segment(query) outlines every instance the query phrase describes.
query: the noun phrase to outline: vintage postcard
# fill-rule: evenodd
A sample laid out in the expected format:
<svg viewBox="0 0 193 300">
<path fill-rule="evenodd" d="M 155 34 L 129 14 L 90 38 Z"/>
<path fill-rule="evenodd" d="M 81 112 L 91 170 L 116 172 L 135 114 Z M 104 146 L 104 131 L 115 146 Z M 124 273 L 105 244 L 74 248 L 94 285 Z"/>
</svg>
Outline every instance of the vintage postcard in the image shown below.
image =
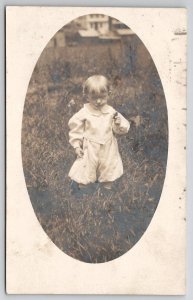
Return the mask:
<svg viewBox="0 0 193 300">
<path fill-rule="evenodd" d="M 144 295 L 185 295 L 185 234 L 186 222 L 185 205 L 186 183 L 186 52 L 187 30 L 186 9 L 85 7 L 15 7 L 6 8 L 6 65 L 7 171 L 6 252 L 6 288 L 8 294 L 121 294 Z"/>
</svg>

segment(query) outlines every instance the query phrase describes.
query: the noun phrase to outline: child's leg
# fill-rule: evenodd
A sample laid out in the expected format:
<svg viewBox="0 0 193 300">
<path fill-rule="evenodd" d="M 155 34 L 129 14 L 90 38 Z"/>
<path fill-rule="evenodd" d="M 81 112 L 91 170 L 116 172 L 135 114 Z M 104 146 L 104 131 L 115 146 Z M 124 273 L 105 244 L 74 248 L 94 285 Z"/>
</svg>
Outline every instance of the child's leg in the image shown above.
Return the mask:
<svg viewBox="0 0 193 300">
<path fill-rule="evenodd" d="M 79 183 L 73 180 L 71 182 L 71 188 L 74 189 L 74 188 L 77 189 L 81 189 L 86 187 L 86 185 L 84 184 Z"/>
<path fill-rule="evenodd" d="M 77 192 L 79 189 L 79 185 L 76 181 L 72 180 L 70 184 L 70 185 L 72 192 Z"/>
<path fill-rule="evenodd" d="M 112 182 L 103 182 L 103 187 L 108 190 L 111 190 L 112 188 Z"/>
<path fill-rule="evenodd" d="M 77 198 L 82 198 L 84 193 L 84 191 L 80 188 L 80 184 L 73 180 L 72 180 L 70 185 L 71 189 L 71 195 L 73 195 Z"/>
<path fill-rule="evenodd" d="M 87 185 L 79 183 L 78 185 L 80 189 L 84 189 L 88 186 Z"/>
<path fill-rule="evenodd" d="M 100 157 L 103 158 L 99 161 L 98 176 L 98 180 L 105 183 L 106 184 L 104 185 L 109 187 L 109 183 L 114 181 L 120 177 L 123 173 L 123 166 L 121 158 L 119 153 L 118 146 L 117 142 L 115 137 L 114 137 L 108 141 L 105 145 L 101 145 L 100 152 Z"/>
<path fill-rule="evenodd" d="M 77 195 L 75 196 L 81 197 L 85 194 L 93 194 L 95 190 L 95 186 L 91 184 L 84 184 L 78 183 L 74 181 L 72 181 L 71 184 L 71 194 L 73 195 Z"/>
</svg>

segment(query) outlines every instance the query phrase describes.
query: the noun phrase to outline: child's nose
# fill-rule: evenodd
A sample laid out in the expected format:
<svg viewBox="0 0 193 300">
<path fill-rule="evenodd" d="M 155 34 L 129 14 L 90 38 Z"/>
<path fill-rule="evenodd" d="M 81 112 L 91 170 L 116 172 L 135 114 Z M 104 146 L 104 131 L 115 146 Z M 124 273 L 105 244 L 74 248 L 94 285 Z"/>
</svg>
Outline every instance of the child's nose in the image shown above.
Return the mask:
<svg viewBox="0 0 193 300">
<path fill-rule="evenodd" d="M 100 104 L 101 103 L 101 99 L 97 99 L 97 104 Z"/>
</svg>

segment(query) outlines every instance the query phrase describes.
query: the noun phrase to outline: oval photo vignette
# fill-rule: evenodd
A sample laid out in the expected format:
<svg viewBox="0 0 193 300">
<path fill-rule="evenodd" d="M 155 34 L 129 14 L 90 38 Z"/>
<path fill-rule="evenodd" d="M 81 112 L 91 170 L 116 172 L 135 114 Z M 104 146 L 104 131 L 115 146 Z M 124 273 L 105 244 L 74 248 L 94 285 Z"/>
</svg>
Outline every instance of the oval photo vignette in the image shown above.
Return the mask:
<svg viewBox="0 0 193 300">
<path fill-rule="evenodd" d="M 48 236 L 61 251 L 75 259 L 88 263 L 104 263 L 115 259 L 126 253 L 139 241 L 150 224 L 159 203 L 164 183 L 167 162 L 168 140 L 168 122 L 166 102 L 161 80 L 151 56 L 138 36 L 127 26 L 116 19 L 103 14 L 89 14 L 78 18 L 64 26 L 56 33 L 45 47 L 38 60 L 31 77 L 26 96 L 23 114 L 22 129 L 22 160 L 26 184 L 32 206 L 40 224 Z M 83 92 L 83 84 L 89 76 L 100 74 L 108 78 L 111 88 L 108 103 L 131 124 L 128 133 L 116 137 L 123 166 L 123 175 L 113 182 L 111 190 L 105 193 L 101 183 L 96 181 L 77 194 L 72 193 L 72 183 L 68 175 L 71 167 L 76 158 L 74 151 L 69 142 L 69 130 L 68 123 L 71 117 L 80 110 L 87 101 Z"/>
</svg>

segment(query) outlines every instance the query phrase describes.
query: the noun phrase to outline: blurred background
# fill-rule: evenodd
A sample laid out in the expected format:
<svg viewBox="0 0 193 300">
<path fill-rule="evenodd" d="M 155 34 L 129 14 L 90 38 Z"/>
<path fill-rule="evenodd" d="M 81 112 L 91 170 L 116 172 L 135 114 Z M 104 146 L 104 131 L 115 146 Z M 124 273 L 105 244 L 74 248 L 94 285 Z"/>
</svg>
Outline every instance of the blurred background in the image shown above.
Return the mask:
<svg viewBox="0 0 193 300">
<path fill-rule="evenodd" d="M 67 254 L 82 261 L 90 263 L 100 263 L 114 259 L 131 249 L 141 237 L 147 228 L 153 216 L 158 204 L 163 186 L 166 168 L 168 143 L 168 126 L 166 102 L 160 78 L 150 54 L 136 34 L 129 28 L 119 21 L 106 15 L 92 14 L 80 17 L 59 30 L 49 42 L 42 53 L 33 71 L 27 92 L 23 115 L 22 134 L 22 155 L 24 172 L 30 199 L 36 215 L 42 227 L 54 243 Z M 109 103 L 130 121 L 131 127 L 128 135 L 117 137 L 124 168 L 124 175 L 114 183 L 113 192 L 108 195 L 103 195 L 99 184 L 92 184 L 92 194 L 87 194 L 80 198 L 71 195 L 68 174 L 70 168 L 75 158 L 74 152 L 69 143 L 67 123 L 71 116 L 83 106 L 85 100 L 82 94 L 82 84 L 90 75 L 101 74 L 108 77 L 112 86 L 112 91 Z"/>
</svg>

